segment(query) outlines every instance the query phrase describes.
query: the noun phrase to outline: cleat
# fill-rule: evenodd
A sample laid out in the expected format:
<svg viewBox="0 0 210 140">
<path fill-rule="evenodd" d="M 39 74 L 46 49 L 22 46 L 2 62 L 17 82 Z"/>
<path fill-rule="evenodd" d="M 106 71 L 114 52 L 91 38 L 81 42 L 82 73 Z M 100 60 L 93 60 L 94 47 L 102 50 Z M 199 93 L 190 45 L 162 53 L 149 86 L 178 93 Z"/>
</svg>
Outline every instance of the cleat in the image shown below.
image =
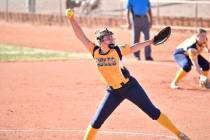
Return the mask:
<svg viewBox="0 0 210 140">
<path fill-rule="evenodd" d="M 140 61 L 142 59 L 138 56 L 134 56 L 135 60 Z"/>
<path fill-rule="evenodd" d="M 148 57 L 146 57 L 145 60 L 148 61 L 154 61 L 154 59 L 150 56 Z"/>
<path fill-rule="evenodd" d="M 207 80 L 204 82 L 199 81 L 199 87 L 202 88 L 210 89 L 210 84 L 209 80 Z"/>
<path fill-rule="evenodd" d="M 181 132 L 178 137 L 180 140 L 190 140 L 190 138 L 188 136 Z"/>
<path fill-rule="evenodd" d="M 210 89 L 210 82 L 208 80 L 204 87 L 207 89 Z"/>
<path fill-rule="evenodd" d="M 176 82 L 172 82 L 170 86 L 172 89 L 180 89 L 180 88 L 177 84 Z"/>
</svg>

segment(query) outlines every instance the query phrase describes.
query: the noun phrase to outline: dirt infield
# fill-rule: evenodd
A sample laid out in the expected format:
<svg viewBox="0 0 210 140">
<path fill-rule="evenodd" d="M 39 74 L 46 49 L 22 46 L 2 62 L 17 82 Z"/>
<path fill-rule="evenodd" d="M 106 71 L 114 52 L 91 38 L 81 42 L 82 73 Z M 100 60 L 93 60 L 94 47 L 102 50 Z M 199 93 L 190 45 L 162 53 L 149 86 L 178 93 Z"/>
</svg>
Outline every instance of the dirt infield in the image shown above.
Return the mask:
<svg viewBox="0 0 210 140">
<path fill-rule="evenodd" d="M 32 62 L 0 63 L 0 96 L 0 140 L 81 140 L 85 130 L 104 94 L 105 85 L 102 82 L 93 61 L 80 59 L 82 60 L 39 62 Z M 194 140 L 210 140 L 210 113 L 209 109 L 210 103 L 210 90 L 202 90 L 198 88 L 197 74 L 194 69 L 180 84 L 184 89 L 178 90 L 173 90 L 169 88 L 169 84 L 178 69 L 177 65 L 173 62 L 171 54 L 178 43 L 186 37 L 191 35 L 189 32 L 177 32 L 173 31 L 171 37 L 167 43 L 158 47 L 153 47 L 153 51 L 155 62 L 139 61 L 141 62 L 134 61 L 132 57 L 128 56 L 125 60 L 125 64 L 131 72 L 144 87 L 152 101 L 166 114 L 171 118 L 180 129 L 184 131 Z M 106 122 L 102 127 L 97 137 L 98 140 L 140 140 L 168 140 L 175 139 L 172 134 L 161 126 L 156 122 L 151 120 L 141 111 L 135 106 L 128 101 L 124 101 Z M 67 27 L 34 26 L 30 25 L 0 23 L 0 42 L 54 50 L 65 50 L 77 52 L 84 52 L 86 51 L 75 37 L 71 28 Z M 130 31 L 126 29 L 113 28 L 118 43 L 129 43 L 131 39 Z M 95 29 L 83 28 L 90 38 L 94 40 L 94 35 Z M 204 55 L 210 60 L 210 54 L 204 54 Z M 152 30 L 152 34 L 156 33 Z"/>
</svg>

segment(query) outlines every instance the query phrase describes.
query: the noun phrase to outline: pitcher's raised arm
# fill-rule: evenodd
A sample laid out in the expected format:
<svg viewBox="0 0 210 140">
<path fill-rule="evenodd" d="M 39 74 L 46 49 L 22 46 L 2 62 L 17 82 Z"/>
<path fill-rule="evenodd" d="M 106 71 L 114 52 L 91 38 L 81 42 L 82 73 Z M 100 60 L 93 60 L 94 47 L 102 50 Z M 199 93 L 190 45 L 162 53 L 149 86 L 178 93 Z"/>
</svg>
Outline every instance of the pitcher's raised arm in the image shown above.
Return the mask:
<svg viewBox="0 0 210 140">
<path fill-rule="evenodd" d="M 77 22 L 74 17 L 74 11 L 71 9 L 66 9 L 66 15 L 72 26 L 74 32 L 78 39 L 83 43 L 85 47 L 88 47 L 91 42 L 86 36 L 83 31 L 79 24 Z"/>
</svg>

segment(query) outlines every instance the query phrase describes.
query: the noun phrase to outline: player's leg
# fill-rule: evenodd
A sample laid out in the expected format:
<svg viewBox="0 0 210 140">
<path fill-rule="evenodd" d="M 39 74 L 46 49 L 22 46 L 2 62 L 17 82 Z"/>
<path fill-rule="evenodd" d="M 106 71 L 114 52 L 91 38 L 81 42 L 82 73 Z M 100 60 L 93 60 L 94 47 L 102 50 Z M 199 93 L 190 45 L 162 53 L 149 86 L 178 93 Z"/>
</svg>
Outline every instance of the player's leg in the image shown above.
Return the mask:
<svg viewBox="0 0 210 140">
<path fill-rule="evenodd" d="M 171 121 L 165 114 L 161 112 L 161 113 L 158 119 L 157 120 L 160 124 L 166 128 L 167 128 L 172 132 L 178 137 L 179 137 L 179 136 L 181 132 L 182 131 L 179 131 L 176 127 Z"/>
<path fill-rule="evenodd" d="M 210 63 L 203 57 L 204 56 L 198 55 L 198 63 L 202 69 L 203 73 L 207 78 L 208 76 L 210 67 Z"/>
<path fill-rule="evenodd" d="M 203 73 L 203 75 L 207 77 L 208 78 L 210 66 L 209 62 L 202 56 L 200 55 L 198 55 L 198 63 L 202 69 Z M 208 80 L 205 86 L 206 88 L 210 88 L 210 83 Z M 199 82 L 199 86 L 202 87 L 202 84 L 201 86 Z"/>
<path fill-rule="evenodd" d="M 98 129 L 94 128 L 90 125 L 89 125 L 87 129 L 84 137 L 83 140 L 93 140 L 95 137 L 97 133 Z"/>
<path fill-rule="evenodd" d="M 171 88 L 172 88 L 176 89 L 180 87 L 177 85 L 180 80 L 184 78 L 191 69 L 192 63 L 188 56 L 186 55 L 182 52 L 178 50 L 176 50 L 176 52 L 174 54 L 174 58 L 177 64 L 181 67 L 178 72 L 177 72 L 175 77 L 171 83 Z"/>
<path fill-rule="evenodd" d="M 205 70 L 207 71 L 203 71 L 203 75 L 207 77 L 208 77 L 209 73 L 209 70 Z"/>
<path fill-rule="evenodd" d="M 163 126 L 168 129 L 178 137 L 182 134 L 180 130 L 178 130 L 174 124 L 170 121 L 170 119 L 157 108 L 156 108 L 146 94 L 144 90 L 139 84 L 136 80 L 136 85 L 134 86 L 130 89 L 128 94 L 126 98 L 135 104 L 149 116 L 154 120 L 156 120 Z"/>
<path fill-rule="evenodd" d="M 190 140 L 190 138 L 178 129 L 176 127 L 171 121 L 165 114 L 161 112 L 161 113 L 158 119 L 157 120 L 161 125 L 168 129 L 173 133 L 181 140 Z"/>
<path fill-rule="evenodd" d="M 99 106 L 97 110 L 96 114 L 91 123 L 87 129 L 85 136 L 83 140 L 93 140 L 96 135 L 97 131 L 105 121 L 115 109 L 124 99 L 118 95 L 111 92 L 112 91 L 107 91 L 107 92 L 103 100 Z"/>
<path fill-rule="evenodd" d="M 187 72 L 182 68 L 180 68 L 178 72 L 177 72 L 175 77 L 171 83 L 170 87 L 171 85 L 171 88 L 176 89 L 181 88 L 178 86 L 178 82 L 182 79 L 187 75 Z"/>
<path fill-rule="evenodd" d="M 150 37 L 150 27 L 148 26 L 150 26 L 148 18 L 148 16 L 144 16 L 146 17 L 142 17 L 142 23 L 143 21 L 142 26 L 142 31 L 144 35 L 144 40 L 148 40 Z M 150 44 L 149 46 L 146 46 L 144 50 L 145 60 L 152 61 L 153 61 L 153 59 L 151 54 L 152 52 Z"/>
<path fill-rule="evenodd" d="M 160 110 L 154 106 L 146 94 L 144 90 L 139 84 L 136 80 L 136 79 L 131 77 L 130 80 L 133 82 L 131 83 L 135 83 L 129 90 L 127 95 L 126 98 L 127 99 L 134 103 L 136 105 L 154 120 L 156 120 L 160 115 Z"/>
<path fill-rule="evenodd" d="M 132 30 L 132 41 L 134 44 L 139 42 L 140 40 L 141 27 L 142 25 L 140 17 L 133 16 L 132 19 L 133 17 Z M 133 54 L 136 59 L 139 60 L 140 60 L 140 51 L 135 51 L 137 52 L 133 52 L 135 53 Z"/>
</svg>

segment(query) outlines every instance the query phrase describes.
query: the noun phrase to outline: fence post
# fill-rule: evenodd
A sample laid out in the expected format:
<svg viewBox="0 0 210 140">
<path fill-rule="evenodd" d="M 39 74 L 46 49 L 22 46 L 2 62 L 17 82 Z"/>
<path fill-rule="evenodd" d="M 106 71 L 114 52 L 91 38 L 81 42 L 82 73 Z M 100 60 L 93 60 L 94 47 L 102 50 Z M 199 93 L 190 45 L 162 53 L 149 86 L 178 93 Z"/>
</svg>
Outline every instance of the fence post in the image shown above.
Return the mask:
<svg viewBox="0 0 210 140">
<path fill-rule="evenodd" d="M 61 26 L 62 24 L 62 12 L 63 14 L 62 9 L 62 0 L 59 0 L 59 14 L 60 16 L 59 15 L 60 19 L 59 17 L 60 20 L 59 22 Z"/>
<path fill-rule="evenodd" d="M 6 0 L 6 20 L 8 23 L 8 17 L 9 5 L 9 0 Z"/>
<path fill-rule="evenodd" d="M 36 11 L 36 0 L 28 0 L 28 9 L 29 13 L 35 13 Z"/>
<path fill-rule="evenodd" d="M 197 22 L 198 18 L 198 4 L 197 0 L 195 2 L 195 33 L 198 27 L 198 20 Z"/>
<path fill-rule="evenodd" d="M 157 0 L 157 14 L 156 12 L 157 18 L 157 25 L 159 25 L 159 0 Z"/>
<path fill-rule="evenodd" d="M 124 0 L 120 0 L 120 16 L 123 17 L 124 13 L 124 7 L 125 1 Z"/>
</svg>

